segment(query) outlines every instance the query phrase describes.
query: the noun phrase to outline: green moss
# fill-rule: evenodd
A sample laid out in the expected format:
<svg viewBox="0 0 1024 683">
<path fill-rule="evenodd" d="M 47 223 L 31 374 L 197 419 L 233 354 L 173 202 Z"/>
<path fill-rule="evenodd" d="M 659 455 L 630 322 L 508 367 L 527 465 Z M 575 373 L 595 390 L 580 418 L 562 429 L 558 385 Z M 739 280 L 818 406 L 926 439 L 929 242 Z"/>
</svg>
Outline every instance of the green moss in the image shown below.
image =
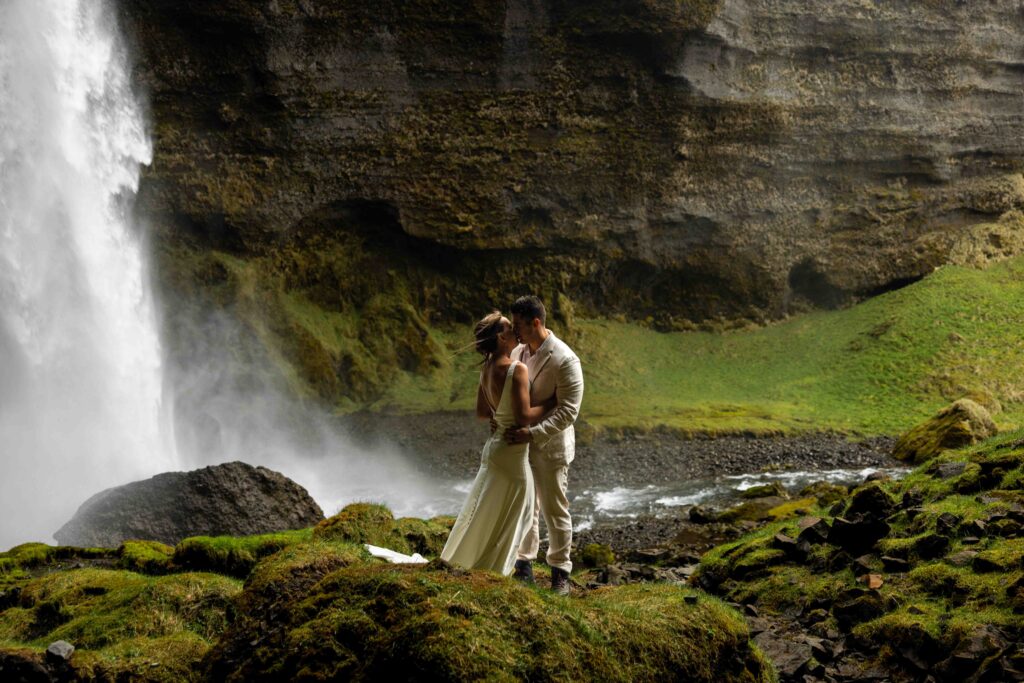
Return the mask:
<svg viewBox="0 0 1024 683">
<path fill-rule="evenodd" d="M 305 598 L 292 603 L 279 619 L 279 630 L 255 633 L 261 647 L 233 647 L 232 638 L 252 640 L 252 632 L 235 631 L 210 659 L 209 675 L 228 681 L 265 677 L 364 680 L 389 678 L 402 671 L 441 680 L 549 679 L 552 671 L 575 680 L 652 680 L 669 677 L 695 681 L 766 681 L 774 679 L 762 657 L 750 647 L 743 619 L 707 596 L 691 606 L 683 599 L 693 592 L 670 586 L 638 585 L 600 590 L 576 599 L 565 599 L 488 573 L 453 571 L 440 565 L 419 570 L 380 565 L 353 565 L 330 574 L 312 586 Z"/>
<path fill-rule="evenodd" d="M 173 567 L 174 547 L 155 541 L 126 541 L 118 548 L 119 564 L 122 568 L 146 574 L 157 574 L 168 573 Z"/>
<path fill-rule="evenodd" d="M 992 489 L 1006 478 L 1001 472 L 1014 470 L 1024 453 L 1024 432 L 1018 431 L 938 456 L 902 480 L 869 484 L 853 490 L 850 501 L 880 498 L 877 488 L 899 507 L 909 508 L 887 518 L 891 532 L 872 549 L 872 564 L 882 575 L 883 583 L 874 595 L 884 613 L 852 627 L 851 633 L 867 650 L 877 652 L 881 662 L 899 668 L 908 649 L 925 662 L 936 663 L 989 625 L 996 624 L 1014 640 L 1024 635 L 1024 622 L 1017 589 L 1024 576 L 1024 545 L 1016 538 L 1000 538 L 992 533 L 967 546 L 954 530 L 945 557 L 925 560 L 916 554 L 922 540 L 937 533 L 940 515 L 952 514 L 965 523 L 1012 510 L 1019 497 L 1016 491 Z M 796 521 L 780 521 L 706 553 L 697 571 L 697 582 L 735 602 L 756 603 L 762 611 L 803 612 L 810 608 L 834 610 L 838 602 L 853 599 L 862 588 L 846 562 L 835 562 L 839 549 L 826 543 L 812 545 L 806 554 L 793 548 L 789 558 L 777 554 L 772 538 L 778 531 L 795 538 L 799 530 Z M 899 573 L 882 570 L 879 556 L 888 554 L 908 559 L 909 571 Z M 949 557 L 968 548 L 979 553 L 967 566 L 954 566 Z M 971 478 L 972 493 L 957 493 L 965 473 Z M 815 514 L 829 520 L 829 516 L 816 509 Z M 964 471 L 956 475 L 957 465 L 964 465 Z"/>
<path fill-rule="evenodd" d="M 287 546 L 309 540 L 313 534 L 313 529 L 297 530 L 241 537 L 222 536 L 218 537 L 192 537 L 183 540 L 174 547 L 173 564 L 186 569 L 218 572 L 242 578 L 248 575 L 259 560 Z"/>
<path fill-rule="evenodd" d="M 0 612 L 0 643 L 5 647 L 27 648 L 38 654 L 55 640 L 63 639 L 76 644 L 76 654 L 71 663 L 83 677 L 116 679 L 134 677 L 143 680 L 195 680 L 195 665 L 226 627 L 234 598 L 241 589 L 238 581 L 216 575 L 188 573 L 159 577 L 150 577 L 126 571 L 101 569 L 78 569 L 51 573 L 30 580 L 22 586 L 18 607 Z"/>
<path fill-rule="evenodd" d="M 581 555 L 584 566 L 591 567 L 604 567 L 615 561 L 615 556 L 610 546 L 606 544 L 591 543 L 584 547 Z"/>
<path fill-rule="evenodd" d="M 397 533 L 394 516 L 385 505 L 372 503 L 354 503 L 345 507 L 335 515 L 320 522 L 314 529 L 314 537 L 323 540 L 336 540 L 362 544 L 365 543 L 389 548 L 401 552 L 409 552 L 408 542 Z M 394 547 L 393 543 L 398 543 L 400 547 Z"/>
<path fill-rule="evenodd" d="M 426 520 L 415 518 L 401 518 L 395 521 L 395 532 L 403 538 L 412 552 L 416 552 L 426 557 L 430 558 L 439 556 L 446 542 L 455 518 L 447 515 Z"/>
</svg>

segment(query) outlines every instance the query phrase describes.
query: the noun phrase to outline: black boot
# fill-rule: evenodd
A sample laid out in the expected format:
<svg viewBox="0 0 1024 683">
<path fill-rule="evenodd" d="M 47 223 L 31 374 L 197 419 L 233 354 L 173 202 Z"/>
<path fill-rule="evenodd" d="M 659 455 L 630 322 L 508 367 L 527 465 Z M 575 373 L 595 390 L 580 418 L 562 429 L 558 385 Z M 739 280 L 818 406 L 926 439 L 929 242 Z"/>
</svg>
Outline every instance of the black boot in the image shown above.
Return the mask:
<svg viewBox="0 0 1024 683">
<path fill-rule="evenodd" d="M 569 595 L 571 591 L 569 580 L 569 573 L 561 569 L 553 567 L 551 570 L 551 590 L 560 595 Z"/>
<path fill-rule="evenodd" d="M 528 585 L 535 585 L 535 580 L 533 572 L 532 562 L 528 560 L 517 560 L 514 565 L 515 567 L 513 577 L 514 578 Z"/>
</svg>

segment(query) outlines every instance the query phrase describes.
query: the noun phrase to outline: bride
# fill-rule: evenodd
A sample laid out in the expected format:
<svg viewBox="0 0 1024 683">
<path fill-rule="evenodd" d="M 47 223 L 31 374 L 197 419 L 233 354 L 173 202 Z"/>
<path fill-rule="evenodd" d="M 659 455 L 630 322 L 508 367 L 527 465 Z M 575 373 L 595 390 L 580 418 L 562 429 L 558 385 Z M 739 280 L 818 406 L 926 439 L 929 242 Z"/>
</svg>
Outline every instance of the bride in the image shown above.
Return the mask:
<svg viewBox="0 0 1024 683">
<path fill-rule="evenodd" d="M 530 406 L 528 370 L 523 363 L 511 360 L 510 354 L 518 344 L 510 321 L 495 310 L 478 322 L 475 328 L 475 347 L 484 357 L 477 396 L 477 417 L 491 420 L 498 425 L 483 447 L 480 468 L 471 489 L 441 554 L 441 559 L 466 568 L 487 569 L 507 575 L 512 572 L 518 549 L 524 536 L 531 529 L 535 502 L 532 472 L 528 462 L 528 444 L 506 444 L 502 436 L 507 427 L 533 425 L 554 407 L 554 400 L 539 406 Z"/>
</svg>

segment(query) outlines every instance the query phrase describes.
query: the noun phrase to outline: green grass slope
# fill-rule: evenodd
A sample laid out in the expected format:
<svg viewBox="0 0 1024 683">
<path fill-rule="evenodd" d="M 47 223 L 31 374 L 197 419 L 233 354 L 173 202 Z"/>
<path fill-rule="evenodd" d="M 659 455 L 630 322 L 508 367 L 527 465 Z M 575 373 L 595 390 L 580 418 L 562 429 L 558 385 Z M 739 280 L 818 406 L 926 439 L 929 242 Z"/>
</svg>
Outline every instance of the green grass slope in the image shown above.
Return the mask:
<svg viewBox="0 0 1024 683">
<path fill-rule="evenodd" d="M 1000 404 L 1006 410 L 996 418 L 1004 428 L 1024 424 L 1024 269 L 1024 257 L 977 269 L 947 265 L 916 283 L 845 310 L 804 314 L 772 325 L 719 332 L 658 332 L 641 323 L 580 317 L 563 294 L 546 292 L 552 314 L 551 326 L 573 346 L 583 360 L 587 386 L 582 417 L 595 427 L 620 430 L 664 427 L 685 432 L 724 433 L 769 433 L 832 430 L 855 434 L 898 433 L 951 401 L 969 394 L 990 407 Z M 217 252 L 180 251 L 166 254 L 170 297 L 189 310 L 223 310 L 242 325 L 251 347 L 232 339 L 233 359 L 224 361 L 242 375 L 273 377 L 299 397 L 325 402 L 340 414 L 362 410 L 416 413 L 472 409 L 478 372 L 469 323 L 452 324 L 440 312 L 426 309 L 398 275 L 392 285 L 369 288 L 358 305 L 331 295 L 341 285 L 295 277 L 299 256 L 288 251 L 247 260 Z M 172 334 L 170 352 L 187 354 L 189 346 Z M 315 252 L 317 259 L 340 259 L 339 254 Z M 504 294 L 494 292 L 494 305 L 507 305 Z M 186 331 L 185 316 L 172 329 Z"/>
<path fill-rule="evenodd" d="M 945 266 L 916 284 L 869 300 L 847 310 L 811 313 L 766 327 L 722 332 L 657 332 L 631 323 L 602 320 L 575 320 L 566 335 L 583 361 L 587 381 L 583 417 L 598 427 L 625 429 L 667 427 L 687 432 L 792 432 L 826 430 L 866 434 L 899 433 L 954 399 L 970 395 L 990 407 L 1002 405 L 996 421 L 1006 428 L 1024 423 L 1024 259 L 1014 259 L 983 270 Z M 373 407 L 414 412 L 447 408 L 470 409 L 475 376 L 473 354 L 465 354 L 428 376 L 404 374 Z M 468 328 L 446 332 L 449 349 L 470 338 Z"/>
</svg>

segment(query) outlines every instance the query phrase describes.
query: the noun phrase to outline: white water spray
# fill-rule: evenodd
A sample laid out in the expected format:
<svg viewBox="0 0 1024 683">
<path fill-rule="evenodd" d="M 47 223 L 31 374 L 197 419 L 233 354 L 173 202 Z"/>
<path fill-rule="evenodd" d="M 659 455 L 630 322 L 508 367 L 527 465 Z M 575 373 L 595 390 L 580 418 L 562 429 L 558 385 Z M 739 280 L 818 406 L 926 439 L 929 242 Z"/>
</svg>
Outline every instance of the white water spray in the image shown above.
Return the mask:
<svg viewBox="0 0 1024 683">
<path fill-rule="evenodd" d="M 4 0 L 0 5 L 0 550 L 24 540 L 49 540 L 85 498 L 106 487 L 166 470 L 173 464 L 173 450 L 161 442 L 159 423 L 161 387 L 160 351 L 139 236 L 126 219 L 138 183 L 140 165 L 150 162 L 151 150 L 139 106 L 131 91 L 126 56 L 105 3 L 98 0 Z"/>
</svg>

